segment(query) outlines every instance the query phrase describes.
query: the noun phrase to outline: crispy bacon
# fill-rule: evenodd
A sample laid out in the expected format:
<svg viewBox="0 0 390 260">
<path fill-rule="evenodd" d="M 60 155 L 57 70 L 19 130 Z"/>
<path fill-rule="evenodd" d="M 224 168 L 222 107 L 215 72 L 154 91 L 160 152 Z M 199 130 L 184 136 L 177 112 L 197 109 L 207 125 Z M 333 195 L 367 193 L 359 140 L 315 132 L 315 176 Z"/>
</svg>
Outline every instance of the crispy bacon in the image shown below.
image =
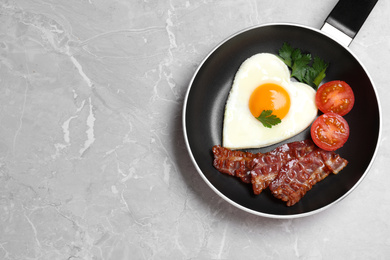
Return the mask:
<svg viewBox="0 0 390 260">
<path fill-rule="evenodd" d="M 288 144 L 284 144 L 270 152 L 261 156 L 254 158 L 252 163 L 253 167 L 251 171 L 251 181 L 254 193 L 259 194 L 276 178 L 282 166 L 289 161 L 293 159 L 302 157 L 313 150 L 315 146 L 311 140 L 307 140 L 305 141 L 293 142 Z"/>
<path fill-rule="evenodd" d="M 270 183 L 269 187 L 272 193 L 275 197 L 287 202 L 287 206 L 291 206 L 297 203 L 314 185 L 328 176 L 332 171 L 335 175 L 346 166 L 348 162 L 333 152 L 329 152 L 318 148 L 304 156 L 291 160 L 282 166 L 277 177 Z"/>
<path fill-rule="evenodd" d="M 262 190 L 266 188 L 269 184 L 277 175 L 282 165 L 291 159 L 300 157 L 313 150 L 314 146 L 313 142 L 309 140 L 304 141 L 298 141 L 282 145 L 270 152 L 264 154 L 260 153 L 255 154 L 253 153 L 236 150 L 232 150 L 222 147 L 219 145 L 214 146 L 212 150 L 214 155 L 214 159 L 213 164 L 216 169 L 223 173 L 240 178 L 244 183 L 252 183 L 253 189 L 255 194 L 260 194 Z"/>
<path fill-rule="evenodd" d="M 334 152 L 328 152 L 315 146 L 311 140 L 305 140 L 282 145 L 270 152 L 266 153 L 254 153 L 232 150 L 217 145 L 212 148 L 214 156 L 213 166 L 222 173 L 237 177 L 246 183 L 251 183 L 255 194 L 260 194 L 265 188 L 269 187 L 274 196 L 286 202 L 288 207 L 295 204 L 318 182 L 324 179 L 331 173 L 337 174 L 349 163 Z"/>
<path fill-rule="evenodd" d="M 240 178 L 243 182 L 247 183 L 251 183 L 251 178 L 250 171 L 253 167 L 251 163 L 253 159 L 262 156 L 262 154 L 254 154 L 249 152 L 245 152 L 236 150 L 235 151 L 222 147 L 219 145 L 215 145 L 212 149 L 214 156 L 213 166 L 219 171 L 226 174 Z"/>
</svg>

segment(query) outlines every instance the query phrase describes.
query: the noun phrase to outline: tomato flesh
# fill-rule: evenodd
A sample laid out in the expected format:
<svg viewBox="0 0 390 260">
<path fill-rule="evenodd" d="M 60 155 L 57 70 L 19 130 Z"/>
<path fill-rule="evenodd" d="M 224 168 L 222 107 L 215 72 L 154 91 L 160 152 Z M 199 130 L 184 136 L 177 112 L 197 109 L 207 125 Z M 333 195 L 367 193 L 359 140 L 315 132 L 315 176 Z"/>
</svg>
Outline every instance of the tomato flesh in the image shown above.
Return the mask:
<svg viewBox="0 0 390 260">
<path fill-rule="evenodd" d="M 321 112 L 326 113 L 331 112 L 336 113 L 342 116 L 346 115 L 352 108 L 354 104 L 355 100 L 354 94 L 351 88 L 347 83 L 343 81 L 335 80 L 336 81 L 331 81 L 321 85 L 317 91 L 316 96 L 316 104 L 318 108 Z"/>
<path fill-rule="evenodd" d="M 328 151 L 332 151 L 336 150 L 340 148 L 344 145 L 347 140 L 349 136 L 349 126 L 346 120 L 341 116 L 333 112 L 329 112 L 322 115 L 316 119 L 313 123 L 311 127 L 311 136 L 315 144 L 319 147 L 323 149 Z"/>
</svg>

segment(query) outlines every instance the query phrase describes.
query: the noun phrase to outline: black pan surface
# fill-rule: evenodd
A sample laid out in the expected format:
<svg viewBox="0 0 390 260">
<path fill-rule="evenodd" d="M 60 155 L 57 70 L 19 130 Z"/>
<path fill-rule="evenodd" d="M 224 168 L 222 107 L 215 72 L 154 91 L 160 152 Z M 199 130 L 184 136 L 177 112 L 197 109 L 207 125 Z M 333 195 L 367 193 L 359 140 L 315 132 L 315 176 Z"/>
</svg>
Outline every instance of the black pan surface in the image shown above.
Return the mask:
<svg viewBox="0 0 390 260">
<path fill-rule="evenodd" d="M 270 24 L 247 29 L 234 35 L 222 43 L 212 51 L 202 63 L 195 74 L 190 84 L 184 104 L 183 117 L 184 134 L 189 152 L 197 170 L 209 186 L 220 196 L 235 206 L 251 213 L 267 217 L 286 218 L 305 216 L 318 212 L 326 208 L 345 197 L 359 184 L 370 168 L 376 153 L 380 132 L 380 110 L 377 95 L 371 79 L 363 66 L 349 49 L 341 45 L 318 30 L 303 26 L 287 24 Z M 222 128 L 225 105 L 235 74 L 243 61 L 256 53 L 262 53 L 266 52 L 276 54 L 285 41 L 292 46 L 320 57 L 329 63 L 326 77 L 323 82 L 334 80 L 344 80 L 353 88 L 355 96 L 355 105 L 351 112 L 344 117 L 350 125 L 350 136 L 346 144 L 336 152 L 349 161 L 348 166 L 337 175 L 331 175 L 314 186 L 298 203 L 291 207 L 287 207 L 284 202 L 273 197 L 268 189 L 264 191 L 259 195 L 254 195 L 249 184 L 242 183 L 239 179 L 218 172 L 213 166 L 212 146 L 222 143 Z M 283 142 L 261 149 L 248 149 L 243 151 L 258 152 L 267 152 L 284 143 L 310 138 L 310 127 L 300 134 Z"/>
</svg>

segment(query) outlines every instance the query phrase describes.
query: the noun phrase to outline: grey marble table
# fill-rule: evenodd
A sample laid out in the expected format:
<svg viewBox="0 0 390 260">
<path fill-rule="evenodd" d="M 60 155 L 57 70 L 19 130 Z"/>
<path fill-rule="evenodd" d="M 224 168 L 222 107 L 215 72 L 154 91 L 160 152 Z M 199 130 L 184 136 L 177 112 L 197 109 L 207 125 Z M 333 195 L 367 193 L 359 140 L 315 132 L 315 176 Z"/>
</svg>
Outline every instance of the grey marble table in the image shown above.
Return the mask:
<svg viewBox="0 0 390 260">
<path fill-rule="evenodd" d="M 380 0 L 350 47 L 371 74 L 380 98 L 383 115 L 383 130 L 377 157 L 369 173 L 360 185 L 345 199 L 325 211 L 308 217 L 286 220 L 264 218 L 250 214 L 234 207 L 214 193 L 198 174 L 187 153 L 182 130 L 182 106 L 188 85 L 198 65 L 217 44 L 238 31 L 252 26 L 273 22 L 291 22 L 319 28 L 337 1 L 281 0 L 188 1 L 180 0 L 163 1 L 43 0 L 0 0 L 0 259 L 388 259 L 390 252 L 390 174 L 387 164 L 390 153 L 389 127 L 390 97 L 389 73 L 390 69 L 390 1 Z"/>
</svg>

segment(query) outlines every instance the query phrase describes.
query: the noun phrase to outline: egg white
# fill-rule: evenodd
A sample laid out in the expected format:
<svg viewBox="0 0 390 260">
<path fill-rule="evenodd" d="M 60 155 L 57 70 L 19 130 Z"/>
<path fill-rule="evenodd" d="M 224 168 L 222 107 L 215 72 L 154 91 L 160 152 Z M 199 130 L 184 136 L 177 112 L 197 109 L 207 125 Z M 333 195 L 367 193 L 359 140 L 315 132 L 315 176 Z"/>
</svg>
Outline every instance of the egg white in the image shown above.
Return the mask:
<svg viewBox="0 0 390 260">
<path fill-rule="evenodd" d="M 223 146 L 232 149 L 259 148 L 271 145 L 280 142 L 296 135 L 308 127 L 317 116 L 317 108 L 315 102 L 315 90 L 307 84 L 290 81 L 290 72 L 288 68 L 277 56 L 267 53 L 263 53 L 254 55 L 243 62 L 236 74 L 233 83 L 228 99 L 226 103 L 223 127 Z M 281 123 L 271 128 L 267 128 L 251 114 L 248 103 L 252 93 L 256 88 L 265 83 L 274 83 L 283 87 L 289 93 L 291 104 L 290 109 L 286 116 L 283 118 Z"/>
</svg>

